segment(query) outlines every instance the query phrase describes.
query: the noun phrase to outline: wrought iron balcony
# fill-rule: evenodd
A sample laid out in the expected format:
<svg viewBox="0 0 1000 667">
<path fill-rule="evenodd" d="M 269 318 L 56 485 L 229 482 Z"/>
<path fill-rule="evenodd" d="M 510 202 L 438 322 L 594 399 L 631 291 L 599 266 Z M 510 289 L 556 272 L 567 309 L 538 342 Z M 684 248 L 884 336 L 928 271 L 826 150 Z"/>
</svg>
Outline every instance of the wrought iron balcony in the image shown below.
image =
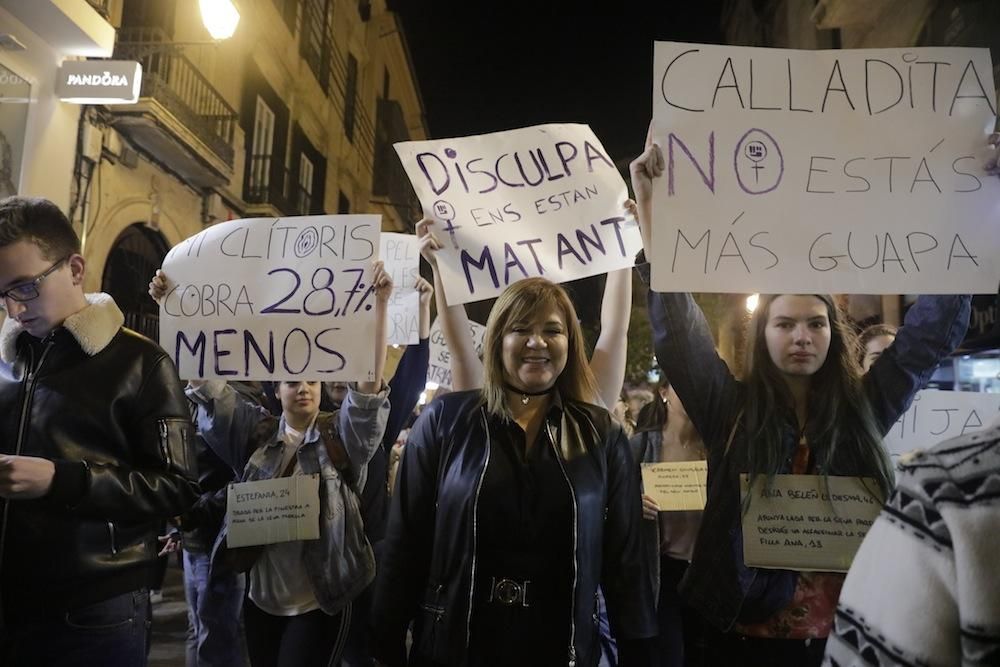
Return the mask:
<svg viewBox="0 0 1000 667">
<path fill-rule="evenodd" d="M 229 173 L 220 173 L 223 181 L 227 181 L 234 163 L 233 139 L 238 120 L 237 113 L 204 75 L 182 52 L 183 45 L 172 43 L 161 28 L 127 28 L 120 30 L 115 51 L 116 58 L 140 61 L 143 73 L 139 104 L 134 108 L 123 107 L 115 108 L 118 113 L 132 115 L 151 115 L 160 127 L 184 143 L 188 135 L 197 140 L 185 146 L 195 157 L 208 158 L 211 166 L 211 156 L 204 156 L 202 146 L 211 151 L 226 167 Z M 204 185 L 216 180 L 195 173 L 194 179 Z M 157 144 L 157 137 L 145 136 L 147 144 Z M 158 145 L 149 145 L 150 150 L 163 148 Z M 147 123 L 145 135 L 150 135 Z M 177 167 L 183 174 L 185 169 Z"/>
</svg>

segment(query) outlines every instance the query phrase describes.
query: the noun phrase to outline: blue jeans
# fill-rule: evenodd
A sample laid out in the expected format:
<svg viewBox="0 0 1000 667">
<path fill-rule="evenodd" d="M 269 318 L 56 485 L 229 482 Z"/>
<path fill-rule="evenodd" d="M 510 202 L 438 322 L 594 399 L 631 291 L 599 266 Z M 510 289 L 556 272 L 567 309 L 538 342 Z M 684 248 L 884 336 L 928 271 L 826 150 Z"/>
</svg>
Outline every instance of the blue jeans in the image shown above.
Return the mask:
<svg viewBox="0 0 1000 667">
<path fill-rule="evenodd" d="M 185 551 L 183 555 L 185 590 L 188 608 L 187 667 L 241 667 L 245 664 L 243 646 L 240 634 L 240 613 L 243 601 L 244 587 L 244 575 L 232 573 L 220 573 L 210 580 L 209 575 L 210 555 Z"/>
<path fill-rule="evenodd" d="M 6 667 L 92 667 L 97 664 L 112 667 L 145 667 L 147 660 L 151 614 L 148 589 L 141 589 L 67 612 L 49 621 L 12 625 L 5 628 L 6 636 L 0 649 L 0 663 Z"/>
</svg>

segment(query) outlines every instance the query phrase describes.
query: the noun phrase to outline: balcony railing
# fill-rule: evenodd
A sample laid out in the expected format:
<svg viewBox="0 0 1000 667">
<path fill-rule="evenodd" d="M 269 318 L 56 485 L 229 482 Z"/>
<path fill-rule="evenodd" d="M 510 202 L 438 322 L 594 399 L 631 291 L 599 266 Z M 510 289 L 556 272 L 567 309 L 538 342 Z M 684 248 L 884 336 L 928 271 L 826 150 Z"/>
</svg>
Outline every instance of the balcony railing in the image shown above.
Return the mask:
<svg viewBox="0 0 1000 667">
<path fill-rule="evenodd" d="M 270 204 L 286 215 L 308 215 L 312 214 L 313 195 L 293 179 L 293 174 L 286 168 L 273 168 L 273 155 L 252 155 L 248 163 L 248 174 L 245 200 L 251 204 Z"/>
<path fill-rule="evenodd" d="M 182 46 L 171 43 L 161 28 L 126 28 L 119 31 L 119 40 L 115 49 L 115 57 L 138 61 L 142 64 L 143 74 L 140 96 L 154 99 L 170 112 L 231 167 L 233 163 L 234 151 L 232 144 L 237 121 L 237 113 L 206 78 L 181 51 Z"/>
</svg>

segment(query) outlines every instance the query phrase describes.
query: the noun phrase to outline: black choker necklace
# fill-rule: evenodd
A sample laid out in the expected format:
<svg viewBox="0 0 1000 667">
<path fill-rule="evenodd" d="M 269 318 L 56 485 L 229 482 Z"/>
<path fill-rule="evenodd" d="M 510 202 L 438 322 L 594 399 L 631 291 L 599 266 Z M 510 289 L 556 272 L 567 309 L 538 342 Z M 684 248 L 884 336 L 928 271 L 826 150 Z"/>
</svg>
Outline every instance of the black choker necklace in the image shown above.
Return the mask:
<svg viewBox="0 0 1000 667">
<path fill-rule="evenodd" d="M 529 401 L 530 397 L 540 396 L 548 394 L 552 392 L 554 388 L 554 386 L 544 390 L 535 392 L 530 392 L 522 390 L 505 383 L 505 387 L 509 390 L 517 393 L 521 395 L 520 401 L 522 405 L 527 405 Z"/>
</svg>

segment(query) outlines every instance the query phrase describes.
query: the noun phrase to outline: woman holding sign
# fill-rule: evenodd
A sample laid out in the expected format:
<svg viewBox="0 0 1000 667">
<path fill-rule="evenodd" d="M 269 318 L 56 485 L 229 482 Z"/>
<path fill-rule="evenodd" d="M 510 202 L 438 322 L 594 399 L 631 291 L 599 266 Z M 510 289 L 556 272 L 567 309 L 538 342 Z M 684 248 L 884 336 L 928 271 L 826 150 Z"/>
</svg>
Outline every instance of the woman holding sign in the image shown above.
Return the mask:
<svg viewBox="0 0 1000 667">
<path fill-rule="evenodd" d="M 657 616 L 659 631 L 657 642 L 657 664 L 663 667 L 682 667 L 686 664 L 701 664 L 696 656 L 701 654 L 700 620 L 692 610 L 682 603 L 678 591 L 679 584 L 689 565 L 702 517 L 703 498 L 674 499 L 672 506 L 659 505 L 653 491 L 645 482 L 649 471 L 696 467 L 699 461 L 703 472 L 706 455 L 705 446 L 670 383 L 665 378 L 660 381 L 659 396 L 640 410 L 635 432 L 629 441 L 637 464 L 645 467 L 642 501 L 643 509 L 643 545 L 653 578 L 653 589 L 657 599 Z"/>
<path fill-rule="evenodd" d="M 414 423 L 396 481 L 375 593 L 376 656 L 387 665 L 596 665 L 600 655 L 596 617 L 597 585 L 603 586 L 624 665 L 643 664 L 655 628 L 653 601 L 639 541 L 641 514 L 637 472 L 622 429 L 604 409 L 588 404 L 596 390 L 574 309 L 563 288 L 540 278 L 529 278 L 508 287 L 491 310 L 485 338 L 483 389 L 450 393 L 434 401 Z M 413 622 L 413 641 L 408 663 L 405 648 L 406 630 Z"/>
<path fill-rule="evenodd" d="M 381 379 L 351 388 L 336 413 L 320 412 L 321 382 L 293 380 L 278 383 L 274 392 L 283 410 L 278 420 L 261 407 L 241 398 L 222 381 L 192 382 L 187 395 L 196 404 L 199 434 L 220 458 L 241 473 L 241 482 L 261 482 L 283 478 L 317 477 L 318 483 L 319 530 L 316 538 L 276 542 L 272 536 L 238 543 L 262 545 L 235 548 L 234 519 L 241 503 L 256 497 L 275 497 L 278 505 L 285 490 L 258 490 L 260 486 L 241 486 L 241 493 L 231 489 L 226 520 L 213 549 L 211 569 L 226 568 L 249 572 L 244 614 L 249 658 L 253 666 L 324 666 L 339 663 L 351 618 L 351 603 L 374 578 L 374 552 L 365 536 L 359 505 L 360 490 L 365 484 L 366 465 L 380 445 L 389 411 L 388 393 Z M 382 378 L 386 354 L 386 310 L 393 283 L 380 262 L 376 262 L 372 282 L 376 297 L 375 378 Z M 160 273 L 149 288 L 154 298 L 161 296 L 166 284 Z M 309 479 L 295 484 L 295 489 L 308 488 Z"/>
<path fill-rule="evenodd" d="M 589 364 L 596 381 L 596 392 L 588 401 L 611 408 L 619 398 L 624 379 L 627 354 L 627 336 L 631 312 L 632 294 L 631 268 L 608 272 L 606 280 L 601 309 L 601 329 Z M 422 219 L 416 226 L 416 233 L 420 240 L 420 253 L 433 269 L 435 285 L 434 289 L 439 320 L 451 357 L 453 389 L 458 391 L 483 387 L 483 366 L 468 335 L 468 319 L 464 305 L 452 306 L 448 304 L 437 266 L 436 252 L 443 246 L 433 231 L 434 220 Z M 624 205 L 635 218 L 634 203 L 630 199 Z"/>
<path fill-rule="evenodd" d="M 942 359 L 961 342 L 969 320 L 969 296 L 922 296 L 910 309 L 894 343 L 863 377 L 858 360 L 856 338 L 831 295 L 763 295 L 750 323 L 745 380 L 736 380 L 718 355 L 706 319 L 690 294 L 650 292 L 648 300 L 657 356 L 708 449 L 710 484 L 703 522 L 681 590 L 689 603 L 724 634 L 718 665 L 819 666 L 843 580 L 843 574 L 807 571 L 809 563 L 797 569 L 769 569 L 747 566 L 747 555 L 741 525 L 753 503 L 741 498 L 741 473 L 748 475 L 750 488 L 763 479 L 771 490 L 775 475 L 816 474 L 828 485 L 835 476 L 873 478 L 882 500 L 892 488 L 892 470 L 880 441 Z M 652 222 L 652 179 L 661 175 L 665 162 L 658 146 L 652 144 L 630 165 L 644 239 L 648 249 Z"/>
</svg>

